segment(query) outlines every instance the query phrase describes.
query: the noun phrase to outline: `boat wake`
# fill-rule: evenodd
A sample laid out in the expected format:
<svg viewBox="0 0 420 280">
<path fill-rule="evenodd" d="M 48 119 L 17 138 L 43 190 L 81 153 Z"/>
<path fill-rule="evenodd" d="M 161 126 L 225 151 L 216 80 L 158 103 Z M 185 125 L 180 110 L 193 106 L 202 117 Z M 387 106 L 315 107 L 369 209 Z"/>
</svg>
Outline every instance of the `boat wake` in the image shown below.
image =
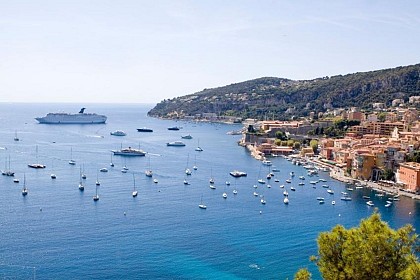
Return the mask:
<svg viewBox="0 0 420 280">
<path fill-rule="evenodd" d="M 255 269 L 259 270 L 261 268 L 256 264 L 250 264 L 249 267 Z"/>
</svg>

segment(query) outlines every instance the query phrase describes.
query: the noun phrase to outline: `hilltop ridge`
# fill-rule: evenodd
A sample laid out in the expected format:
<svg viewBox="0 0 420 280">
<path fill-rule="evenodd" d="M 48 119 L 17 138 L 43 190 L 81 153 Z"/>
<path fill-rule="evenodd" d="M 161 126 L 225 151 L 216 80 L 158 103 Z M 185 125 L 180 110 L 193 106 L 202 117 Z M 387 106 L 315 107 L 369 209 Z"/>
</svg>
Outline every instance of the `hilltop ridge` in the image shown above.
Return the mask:
<svg viewBox="0 0 420 280">
<path fill-rule="evenodd" d="M 334 108 L 347 108 L 355 106 L 364 109 L 372 108 L 372 104 L 378 102 L 390 105 L 393 99 L 402 99 L 408 102 L 409 96 L 420 95 L 420 64 L 406 66 L 401 66 L 395 68 L 318 78 L 311 80 L 295 80 L 273 77 L 264 77 L 210 89 L 205 89 L 199 92 L 179 97 L 164 100 L 158 103 L 148 114 L 153 117 L 172 118 L 207 113 L 245 118 L 257 118 L 261 119 L 268 114 L 273 115 L 278 119 L 285 119 L 294 116 L 300 117 L 308 116 L 310 112 L 318 113 Z"/>
</svg>

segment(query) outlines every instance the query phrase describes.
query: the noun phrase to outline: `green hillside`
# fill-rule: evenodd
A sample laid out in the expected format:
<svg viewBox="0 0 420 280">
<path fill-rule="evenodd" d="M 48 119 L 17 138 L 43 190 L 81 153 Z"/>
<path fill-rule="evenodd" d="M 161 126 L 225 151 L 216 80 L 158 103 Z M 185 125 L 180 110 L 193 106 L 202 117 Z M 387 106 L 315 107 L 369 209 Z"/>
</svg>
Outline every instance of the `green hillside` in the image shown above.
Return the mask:
<svg viewBox="0 0 420 280">
<path fill-rule="evenodd" d="M 389 69 L 319 78 L 312 80 L 301 80 L 297 81 L 272 77 L 265 77 L 211 89 L 206 89 L 196 93 L 162 101 L 155 106 L 149 113 L 150 116 L 168 118 L 206 113 L 214 113 L 231 116 L 261 118 L 265 116 L 274 116 L 278 119 L 286 119 L 292 116 L 305 116 L 312 112 L 324 112 L 329 108 L 347 108 L 355 106 L 366 109 L 372 108 L 372 103 L 381 102 L 390 105 L 393 99 L 399 98 L 408 101 L 409 96 L 420 95 L 420 64 Z"/>
</svg>

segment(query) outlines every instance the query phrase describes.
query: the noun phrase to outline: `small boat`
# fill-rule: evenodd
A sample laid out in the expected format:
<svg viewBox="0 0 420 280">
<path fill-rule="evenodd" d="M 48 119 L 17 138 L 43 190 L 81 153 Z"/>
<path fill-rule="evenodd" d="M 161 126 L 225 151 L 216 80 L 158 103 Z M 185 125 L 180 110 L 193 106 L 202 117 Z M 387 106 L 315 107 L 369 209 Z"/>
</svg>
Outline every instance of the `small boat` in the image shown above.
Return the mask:
<svg viewBox="0 0 420 280">
<path fill-rule="evenodd" d="M 319 181 L 322 182 L 326 182 L 328 181 L 322 178 L 320 178 Z"/>
<path fill-rule="evenodd" d="M 142 128 L 137 128 L 137 131 L 140 132 L 153 132 L 153 129 L 144 127 Z"/>
<path fill-rule="evenodd" d="M 349 191 L 353 191 L 354 189 L 350 187 L 347 187 L 346 190 Z"/>
<path fill-rule="evenodd" d="M 287 190 L 284 190 L 283 194 L 284 196 L 288 196 L 288 194 Z"/>
<path fill-rule="evenodd" d="M 287 196 L 286 196 L 283 201 L 285 205 L 286 203 L 286 205 L 289 204 L 289 200 Z"/>
<path fill-rule="evenodd" d="M 110 166 L 113 167 L 114 167 L 113 159 L 113 155 L 111 152 L 111 159 Z"/>
<path fill-rule="evenodd" d="M 280 172 L 280 170 L 276 167 L 273 166 L 272 171 L 275 172 Z"/>
<path fill-rule="evenodd" d="M 202 198 L 201 196 L 201 201 L 199 205 L 199 208 L 201 209 L 205 209 L 208 207 L 203 203 Z"/>
<path fill-rule="evenodd" d="M 222 195 L 222 196 L 225 200 L 227 197 L 227 193 L 225 191 Z"/>
<path fill-rule="evenodd" d="M 321 201 L 325 200 L 323 197 L 317 197 L 316 199 L 320 201 L 323 200 Z"/>
<path fill-rule="evenodd" d="M 370 199 L 370 196 L 365 196 L 364 194 L 363 199 Z"/>
<path fill-rule="evenodd" d="M 374 207 L 374 203 L 371 201 L 367 201 L 366 203 L 367 205 L 372 207 L 373 205 Z"/>
<path fill-rule="evenodd" d="M 204 150 L 200 147 L 198 147 L 194 149 L 196 150 L 194 151 L 199 151 L 200 152 Z"/>
<path fill-rule="evenodd" d="M 303 176 L 299 176 L 300 181 L 301 180 L 305 180 L 305 177 Z"/>
<path fill-rule="evenodd" d="M 298 185 L 305 185 L 305 183 L 301 182 L 299 182 Z"/>
<path fill-rule="evenodd" d="M 71 149 L 71 155 L 70 159 L 68 163 L 71 165 L 75 165 L 77 163 L 75 162 L 77 161 L 73 160 L 72 153 L 72 147 Z"/>
<path fill-rule="evenodd" d="M 84 186 L 82 182 L 82 172 L 80 167 L 79 177 L 80 176 L 78 189 L 81 191 L 84 191 Z"/>
<path fill-rule="evenodd" d="M 291 177 L 294 177 L 295 176 L 294 171 L 291 171 L 290 174 Z"/>
<path fill-rule="evenodd" d="M 185 143 L 184 143 L 181 141 L 172 141 L 174 142 L 169 142 L 165 144 L 168 146 L 178 146 L 176 147 L 186 146 Z"/>
<path fill-rule="evenodd" d="M 290 179 L 286 179 L 286 183 L 291 183 L 291 180 Z"/>
<path fill-rule="evenodd" d="M 17 131 L 15 131 L 15 134 L 14 141 L 19 141 L 20 140 L 17 135 Z"/>
<path fill-rule="evenodd" d="M 133 188 L 132 197 L 137 197 L 138 193 L 137 189 L 136 191 L 135 179 L 134 172 L 133 175 Z"/>
<path fill-rule="evenodd" d="M 230 186 L 231 183 L 228 181 L 227 181 L 224 183 L 228 186 Z"/>
<path fill-rule="evenodd" d="M 329 188 L 329 186 L 327 185 L 322 185 L 323 188 Z"/>
<path fill-rule="evenodd" d="M 50 175 L 51 179 L 56 179 L 56 174 L 53 173 Z"/>
<path fill-rule="evenodd" d="M 97 175 L 97 179 L 95 183 L 97 187 L 98 185 L 99 187 L 100 183 L 98 177 L 98 172 Z"/>
<path fill-rule="evenodd" d="M 346 201 L 351 201 L 352 199 L 353 198 L 346 196 L 344 196 L 340 198 L 341 200 Z"/>
<path fill-rule="evenodd" d="M 108 172 L 108 169 L 106 168 L 100 168 L 99 171 L 104 173 Z"/>
<path fill-rule="evenodd" d="M 212 184 L 208 186 L 212 189 L 216 189 L 216 187 Z"/>
<path fill-rule="evenodd" d="M 180 130 L 180 127 L 175 126 L 173 127 L 168 127 L 167 129 L 169 130 L 176 131 Z"/>
<path fill-rule="evenodd" d="M 270 173 L 268 175 L 267 173 L 267 177 L 266 175 L 267 180 L 271 180 L 272 176 Z"/>
<path fill-rule="evenodd" d="M 258 183 L 263 184 L 267 183 L 262 179 L 258 179 Z"/>
<path fill-rule="evenodd" d="M 275 182 L 279 182 L 279 179 L 276 178 L 274 181 Z"/>
<path fill-rule="evenodd" d="M 253 192 L 254 197 L 255 196 L 258 196 L 258 193 L 257 192 Z"/>
<path fill-rule="evenodd" d="M 319 204 L 324 204 L 326 202 L 323 200 L 319 200 Z"/>
<path fill-rule="evenodd" d="M 186 168 L 185 171 L 186 175 L 192 175 L 192 171 L 188 168 Z"/>
<path fill-rule="evenodd" d="M 264 196 L 262 196 L 260 200 L 261 204 L 265 205 L 266 203 L 266 199 L 265 201 Z"/>
<path fill-rule="evenodd" d="M 24 180 L 22 192 L 22 195 L 25 196 L 28 194 L 28 190 L 26 186 L 26 177 L 24 173 Z"/>
<path fill-rule="evenodd" d="M 278 187 L 283 188 L 284 188 L 284 185 L 281 185 Z"/>
<path fill-rule="evenodd" d="M 236 189 L 234 189 L 233 192 L 234 196 L 235 195 L 238 193 Z"/>
<path fill-rule="evenodd" d="M 247 173 L 241 171 L 235 170 L 233 172 L 232 170 L 229 174 L 234 177 L 246 177 L 247 175 Z"/>
<path fill-rule="evenodd" d="M 18 178 L 14 178 L 13 181 L 15 183 L 19 183 L 19 179 Z"/>
<path fill-rule="evenodd" d="M 272 164 L 272 162 L 268 160 L 263 160 L 262 163 L 264 165 L 271 166 Z"/>
<path fill-rule="evenodd" d="M 310 181 L 310 184 L 317 184 L 317 181 Z"/>
<path fill-rule="evenodd" d="M 124 169 L 124 168 L 120 171 L 123 173 L 127 173 L 128 171 L 128 169 Z"/>
<path fill-rule="evenodd" d="M 183 139 L 192 139 L 193 137 L 189 134 L 188 135 L 184 135 L 180 137 Z"/>
<path fill-rule="evenodd" d="M 297 190 L 293 187 L 290 187 L 291 192 L 292 191 L 296 191 Z"/>
<path fill-rule="evenodd" d="M 185 179 L 183 182 L 184 185 L 190 185 L 190 183 Z"/>
<path fill-rule="evenodd" d="M 390 207 L 392 204 L 392 202 L 388 201 L 387 202 L 385 205 L 386 208 Z"/>
<path fill-rule="evenodd" d="M 38 163 L 33 163 L 35 164 L 28 164 L 28 167 L 36 169 L 41 169 L 46 168 L 46 165 L 45 165 Z M 38 146 L 36 146 L 36 161 L 38 162 Z"/>
<path fill-rule="evenodd" d="M 267 184 L 267 188 L 271 188 L 271 185 L 269 184 Z"/>
<path fill-rule="evenodd" d="M 111 134 L 109 135 L 118 136 L 124 136 L 128 135 L 123 131 L 121 130 L 117 130 L 109 133 Z"/>
<path fill-rule="evenodd" d="M 100 200 L 99 199 L 99 197 L 97 189 L 98 189 L 96 185 L 96 192 L 94 196 L 93 195 L 93 200 L 96 201 Z"/>
<path fill-rule="evenodd" d="M 334 205 L 337 203 L 334 201 L 332 201 L 331 204 Z"/>
<path fill-rule="evenodd" d="M 147 177 L 152 177 L 153 175 L 153 174 L 152 170 L 147 170 L 146 169 L 145 174 Z"/>
<path fill-rule="evenodd" d="M 157 179 L 153 179 L 153 181 L 156 185 L 158 182 L 158 180 Z"/>
<path fill-rule="evenodd" d="M 330 194 L 334 194 L 334 191 L 330 189 L 329 189 L 326 191 Z"/>
</svg>

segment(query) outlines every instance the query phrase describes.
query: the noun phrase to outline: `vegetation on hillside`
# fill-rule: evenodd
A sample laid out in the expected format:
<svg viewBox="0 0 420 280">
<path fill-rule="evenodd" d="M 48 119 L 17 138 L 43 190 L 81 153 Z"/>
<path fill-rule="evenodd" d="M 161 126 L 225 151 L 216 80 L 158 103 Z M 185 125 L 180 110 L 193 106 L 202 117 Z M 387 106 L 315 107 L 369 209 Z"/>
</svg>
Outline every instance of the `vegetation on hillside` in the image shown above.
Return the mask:
<svg viewBox="0 0 420 280">
<path fill-rule="evenodd" d="M 382 221 L 379 214 L 376 212 L 366 219 L 362 220 L 358 227 L 347 229 L 340 225 L 335 226 L 330 232 L 321 233 L 318 238 L 318 255 L 310 258 L 316 262 L 323 278 L 327 280 L 333 279 L 354 280 L 365 279 L 390 280 L 407 279 L 411 280 L 420 279 L 420 264 L 415 254 L 417 242 L 417 237 L 412 226 L 407 225 L 397 230 L 391 229 L 388 224 Z M 303 279 L 307 280 L 311 279 L 307 270 L 303 269 L 295 275 L 295 279 Z"/>
<path fill-rule="evenodd" d="M 365 108 L 371 108 L 372 103 L 381 102 L 390 105 L 393 99 L 399 98 L 408 101 L 409 97 L 420 94 L 420 64 L 415 65 L 375 71 L 319 78 L 312 80 L 303 80 L 295 81 L 287 79 L 271 77 L 261 78 L 211 89 L 205 89 L 200 92 L 176 98 L 163 100 L 159 103 L 149 112 L 150 116 L 169 118 L 174 118 L 182 116 L 191 116 L 204 113 L 214 113 L 225 116 L 233 116 L 245 118 L 251 117 L 260 119 L 267 118 L 288 119 L 292 116 L 308 116 L 310 112 L 324 112 L 329 108 L 348 108 L 354 106 Z"/>
</svg>

